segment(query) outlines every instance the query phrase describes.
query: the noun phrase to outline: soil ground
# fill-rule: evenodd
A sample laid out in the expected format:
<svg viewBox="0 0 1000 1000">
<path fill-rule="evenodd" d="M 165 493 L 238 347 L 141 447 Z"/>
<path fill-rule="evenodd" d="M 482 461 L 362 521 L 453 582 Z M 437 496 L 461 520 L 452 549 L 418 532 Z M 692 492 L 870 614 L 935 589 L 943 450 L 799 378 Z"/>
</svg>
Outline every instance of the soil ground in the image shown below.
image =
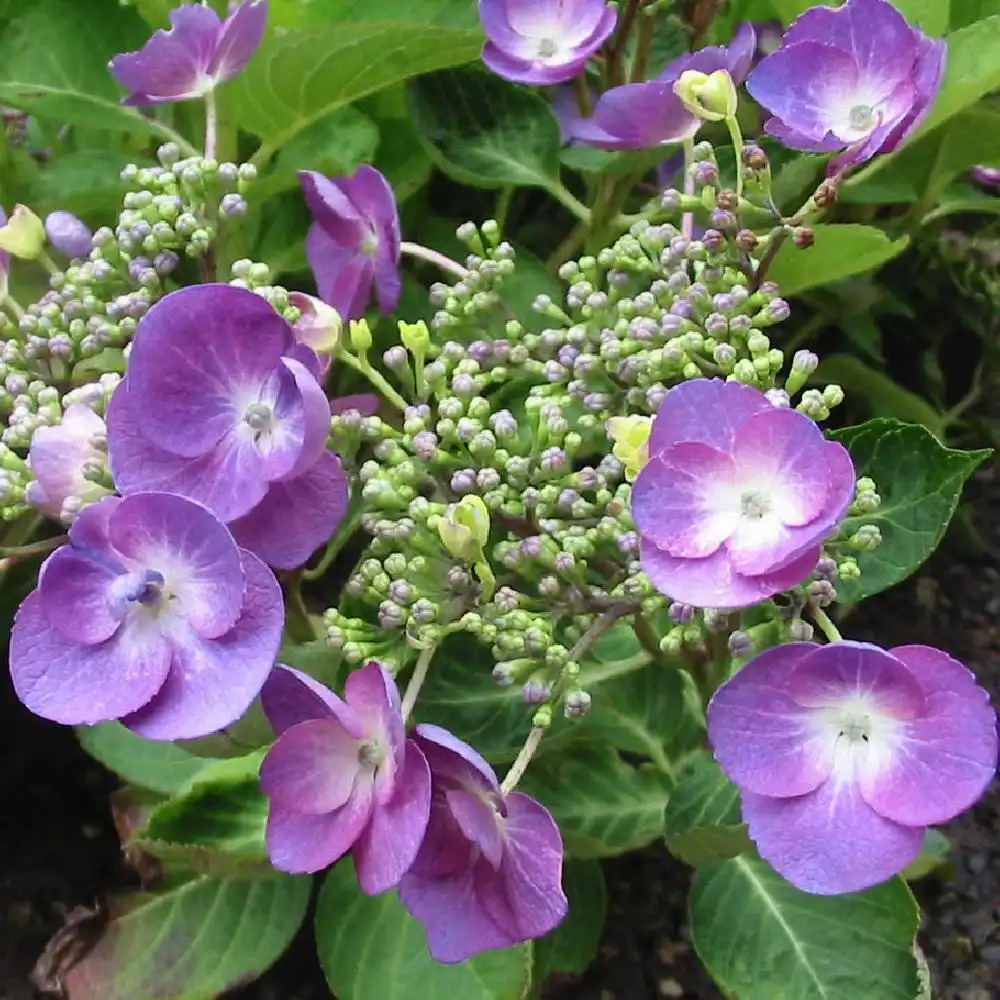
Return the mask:
<svg viewBox="0 0 1000 1000">
<path fill-rule="evenodd" d="M 37 1000 L 28 975 L 44 946 L 76 906 L 91 906 L 104 890 L 128 881 L 106 800 L 117 782 L 83 753 L 70 731 L 31 717 L 14 699 L 4 670 L 0 684 L 0 1000 Z M 978 474 L 966 493 L 981 538 L 971 545 L 968 533 L 953 529 L 940 551 L 912 581 L 867 604 L 842 623 L 845 634 L 886 645 L 923 642 L 945 648 L 972 667 L 1000 704 L 1000 466 L 995 465 Z M 722 1000 L 700 966 L 684 933 L 687 870 L 658 847 L 606 864 L 610 917 L 597 961 L 582 979 L 553 984 L 546 996 L 560 1000 Z M 935 1000 L 998 1000 L 1000 996 L 1000 789 L 995 785 L 991 794 L 945 831 L 955 844 L 952 870 L 943 878 L 931 876 L 915 886 L 925 914 L 920 940 L 932 970 Z M 232 995 L 240 1000 L 330 1000 L 314 957 L 308 925 L 291 950 L 262 980 Z"/>
</svg>

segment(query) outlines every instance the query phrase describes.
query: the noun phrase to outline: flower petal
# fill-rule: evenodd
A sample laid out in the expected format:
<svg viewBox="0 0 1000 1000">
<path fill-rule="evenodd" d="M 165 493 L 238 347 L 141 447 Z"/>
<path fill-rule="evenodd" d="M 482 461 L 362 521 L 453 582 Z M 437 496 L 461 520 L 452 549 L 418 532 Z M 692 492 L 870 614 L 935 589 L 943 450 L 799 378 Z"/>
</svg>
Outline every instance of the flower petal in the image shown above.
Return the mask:
<svg viewBox="0 0 1000 1000">
<path fill-rule="evenodd" d="M 243 69 L 262 42 L 266 30 L 268 11 L 267 0 L 245 0 L 234 8 L 222 26 L 213 57 L 208 67 L 208 72 L 217 84 L 230 80 Z"/>
<path fill-rule="evenodd" d="M 487 860 L 493 868 L 499 868 L 503 857 L 504 846 L 501 828 L 502 820 L 490 802 L 480 795 L 471 793 L 461 788 L 450 788 L 445 790 L 445 797 L 450 811 L 463 834 Z"/>
<path fill-rule="evenodd" d="M 77 403 L 66 408 L 61 423 L 54 426 L 40 426 L 33 435 L 27 460 L 35 476 L 42 495 L 35 491 L 37 499 L 31 497 L 31 502 L 52 517 L 59 517 L 63 502 L 70 496 L 79 496 L 89 485 L 83 474 L 84 462 L 101 457 L 90 442 L 94 437 L 106 433 L 105 422 L 86 405 Z"/>
<path fill-rule="evenodd" d="M 678 142 L 693 135 L 701 125 L 700 121 L 687 110 L 673 91 L 673 82 L 650 81 L 645 83 L 628 84 L 613 88 L 602 95 L 595 106 L 593 116 L 572 125 L 572 137 L 603 149 L 650 149 L 668 142 Z M 600 136 L 593 129 L 613 137 L 613 143 L 602 142 Z"/>
<path fill-rule="evenodd" d="M 359 207 L 355 205 L 342 183 L 343 178 L 329 178 L 316 171 L 300 171 L 298 175 L 305 199 L 316 224 L 328 237 L 333 244 L 356 252 L 369 230 L 369 224 Z"/>
<path fill-rule="evenodd" d="M 414 734 L 430 764 L 435 777 L 440 773 L 453 777 L 470 769 L 477 773 L 493 791 L 499 791 L 499 782 L 492 768 L 481 755 L 469 745 L 447 730 L 434 724 L 422 723 L 415 727 Z"/>
<path fill-rule="evenodd" d="M 373 258 L 363 254 L 356 247 L 345 245 L 337 241 L 321 225 L 315 224 L 307 232 L 306 245 L 307 257 L 316 282 L 318 293 L 323 300 L 336 309 L 344 321 L 361 318 L 371 296 L 375 267 Z"/>
<path fill-rule="evenodd" d="M 334 692 L 310 676 L 283 664 L 278 664 L 268 677 L 261 691 L 262 707 L 274 731 L 279 736 L 292 726 L 310 719 L 335 719 L 356 740 L 364 739 L 363 721 Z"/>
<path fill-rule="evenodd" d="M 830 775 L 834 762 L 835 740 L 825 738 L 812 723 L 812 712 L 795 701 L 790 694 L 790 680 L 799 662 L 819 647 L 814 643 L 792 642 L 768 649 L 754 658 L 716 691 L 708 707 L 708 732 L 717 762 L 729 778 L 743 789 L 768 796 L 785 797 L 801 795 L 815 790 Z"/>
<path fill-rule="evenodd" d="M 111 585 L 120 571 L 103 561 L 70 546 L 63 546 L 51 554 L 40 569 L 37 591 L 42 608 L 50 626 L 67 639 L 77 643 L 92 645 L 109 639 L 121 625 L 121 616 L 114 613 L 110 592 Z"/>
</svg>

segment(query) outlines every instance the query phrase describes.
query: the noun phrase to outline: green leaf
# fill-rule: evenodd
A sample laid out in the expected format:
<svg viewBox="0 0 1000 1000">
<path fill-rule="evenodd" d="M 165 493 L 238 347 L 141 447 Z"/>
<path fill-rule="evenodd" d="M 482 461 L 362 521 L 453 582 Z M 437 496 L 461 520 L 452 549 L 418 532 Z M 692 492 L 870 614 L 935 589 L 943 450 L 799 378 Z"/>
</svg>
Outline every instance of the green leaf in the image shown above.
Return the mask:
<svg viewBox="0 0 1000 1000">
<path fill-rule="evenodd" d="M 314 29 L 293 29 L 267 38 L 244 72 L 231 83 L 239 126 L 260 137 L 271 150 L 279 149 L 304 130 L 333 112 L 365 96 L 415 75 L 468 62 L 478 56 L 482 40 L 480 31 L 399 21 L 395 22 L 326 23 Z"/>
<path fill-rule="evenodd" d="M 695 875 L 690 898 L 691 933 L 696 952 L 724 991 L 743 1000 L 862 1000 L 913 1000 L 918 990 L 916 962 L 912 950 L 918 922 L 918 909 L 904 881 L 897 878 L 863 893 L 834 896 L 811 895 L 794 888 L 761 860 L 738 857 L 704 866 Z"/>
<path fill-rule="evenodd" d="M 666 808 L 665 833 L 668 848 L 678 858 L 688 864 L 695 866 L 708 862 L 728 859 L 753 848 L 741 818 L 738 789 L 722 772 L 709 753 L 702 751 L 692 757 L 679 777 Z"/>
<path fill-rule="evenodd" d="M 81 150 L 62 155 L 48 163 L 39 177 L 28 187 L 27 202 L 40 216 L 60 208 L 80 215 L 96 216 L 117 214 L 126 185 L 120 179 L 121 170 L 136 158 L 118 152 L 99 148 Z"/>
<path fill-rule="evenodd" d="M 178 791 L 207 766 L 206 761 L 168 742 L 147 740 L 117 722 L 110 722 L 92 726 L 76 726 L 76 736 L 85 750 L 106 767 L 130 783 L 168 795 Z"/>
<path fill-rule="evenodd" d="M 451 965 L 438 964 L 427 951 L 424 929 L 405 909 L 394 891 L 367 897 L 358 886 L 352 864 L 341 862 L 327 874 L 317 903 L 315 925 L 318 955 L 330 988 L 340 1000 L 412 1000 L 416 995 L 422 1000 L 523 1000 L 531 986 L 531 947 L 527 945 L 483 953 L 463 963 Z"/>
<path fill-rule="evenodd" d="M 874 551 L 857 553 L 862 576 L 857 580 L 838 580 L 837 589 L 840 601 L 855 602 L 884 590 L 911 575 L 936 548 L 956 508 L 963 484 L 980 464 L 991 455 L 991 450 L 965 451 L 946 448 L 926 428 L 889 419 L 878 419 L 831 434 L 849 449 L 859 476 L 873 478 L 883 502 L 873 514 L 853 515 L 846 520 L 843 531 L 850 534 L 863 524 L 875 524 L 882 533 L 882 542 Z"/>
<path fill-rule="evenodd" d="M 952 31 L 956 31 L 978 21 L 983 20 L 993 15 L 1000 14 L 1000 0 L 951 0 L 950 7 L 950 27 Z"/>
<path fill-rule="evenodd" d="M 583 974 L 595 958 L 604 927 L 607 900 L 604 877 L 600 863 L 595 860 L 567 859 L 563 872 L 563 887 L 570 903 L 567 918 L 549 934 L 534 943 L 534 981 L 539 984 L 550 973 Z"/>
<path fill-rule="evenodd" d="M 519 786 L 547 806 L 559 825 L 568 854 L 582 859 L 616 855 L 645 846 L 663 835 L 665 809 L 672 783 L 668 776 L 650 766 L 634 767 L 623 760 L 613 748 L 601 745 L 575 748 L 535 760 Z"/>
<path fill-rule="evenodd" d="M 134 1000 L 154 997 L 158 1000 L 209 1000 L 260 975 L 278 958 L 293 938 L 304 917 L 310 894 L 311 878 L 281 875 L 265 880 L 240 879 L 226 880 L 202 875 L 157 893 L 135 893 L 113 901 L 115 915 L 92 950 L 64 976 L 69 1000 Z"/>
<path fill-rule="evenodd" d="M 409 0 L 404 5 L 397 0 L 271 0 L 270 24 L 281 27 L 314 27 L 336 22 L 349 23 L 363 21 L 389 22 L 400 21 L 413 24 L 479 29 L 479 21 L 475 7 L 466 0 Z"/>
<path fill-rule="evenodd" d="M 858 224 L 819 224 L 814 227 L 815 242 L 809 249 L 801 250 L 790 240 L 786 241 L 776 256 L 767 277 L 778 283 L 784 295 L 794 295 L 810 288 L 876 268 L 901 253 L 909 243 L 907 235 L 892 241 L 881 229 Z"/>
<path fill-rule="evenodd" d="M 489 187 L 513 184 L 551 189 L 558 184 L 560 136 L 558 123 L 548 103 L 533 91 L 516 87 L 482 69 L 469 68 L 432 73 L 411 82 L 407 87 L 414 124 L 431 156 L 449 175 L 466 184 Z"/>
</svg>

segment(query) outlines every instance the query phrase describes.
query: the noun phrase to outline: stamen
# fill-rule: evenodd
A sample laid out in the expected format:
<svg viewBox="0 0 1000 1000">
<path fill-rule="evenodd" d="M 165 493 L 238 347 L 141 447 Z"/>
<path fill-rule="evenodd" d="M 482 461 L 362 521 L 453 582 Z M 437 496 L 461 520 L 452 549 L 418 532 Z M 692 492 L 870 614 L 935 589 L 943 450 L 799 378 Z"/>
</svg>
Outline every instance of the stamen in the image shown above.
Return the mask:
<svg viewBox="0 0 1000 1000">
<path fill-rule="evenodd" d="M 870 130 L 876 125 L 876 117 L 873 108 L 868 105 L 860 104 L 852 107 L 849 112 L 849 123 L 851 127 L 857 130 Z"/>
<path fill-rule="evenodd" d="M 758 519 L 763 517 L 771 511 L 771 502 L 768 496 L 761 491 L 755 490 L 743 493 L 740 498 L 741 514 L 747 517 Z"/>
<path fill-rule="evenodd" d="M 265 404 L 256 402 L 249 405 L 244 414 L 244 421 L 258 436 L 270 430 L 273 423 L 273 410 Z"/>
<path fill-rule="evenodd" d="M 553 57 L 559 49 L 554 39 L 548 38 L 540 39 L 538 46 L 538 58 L 544 59 Z"/>
</svg>

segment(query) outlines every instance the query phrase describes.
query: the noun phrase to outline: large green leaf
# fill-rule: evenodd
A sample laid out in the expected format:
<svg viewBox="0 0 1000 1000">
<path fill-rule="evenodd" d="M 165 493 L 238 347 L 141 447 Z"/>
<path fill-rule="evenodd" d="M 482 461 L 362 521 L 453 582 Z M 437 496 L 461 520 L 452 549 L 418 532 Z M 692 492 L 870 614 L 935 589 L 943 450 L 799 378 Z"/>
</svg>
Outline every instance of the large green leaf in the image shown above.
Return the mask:
<svg viewBox="0 0 1000 1000">
<path fill-rule="evenodd" d="M 742 1000 L 912 1000 L 918 993 L 917 966 L 912 949 L 918 922 L 918 909 L 904 882 L 898 878 L 863 893 L 835 896 L 810 895 L 792 887 L 761 860 L 738 857 L 699 868 L 691 888 L 690 909 L 692 940 L 701 959 L 724 991 Z"/>
<path fill-rule="evenodd" d="M 76 735 L 85 750 L 106 767 L 130 783 L 168 795 L 172 794 L 187 784 L 192 778 L 206 767 L 207 761 L 168 742 L 147 740 L 117 722 L 110 722 L 92 726 L 80 726 L 76 728 Z"/>
<path fill-rule="evenodd" d="M 950 0 L 950 26 L 952 31 L 956 31 L 978 21 L 1000 13 L 1000 0 Z"/>
<path fill-rule="evenodd" d="M 480 954 L 463 963 L 451 965 L 438 964 L 428 953 L 423 927 L 406 911 L 394 891 L 367 897 L 358 886 L 352 864 L 342 861 L 327 874 L 316 906 L 316 941 L 320 961 L 332 991 L 341 1000 L 436 1000 L 523 1000 L 531 986 L 531 947 L 527 945 Z"/>
<path fill-rule="evenodd" d="M 787 240 L 776 256 L 768 275 L 781 289 L 784 295 L 793 295 L 819 285 L 874 269 L 901 253 L 908 246 L 909 238 L 905 235 L 894 240 L 878 228 L 857 224 L 819 224 L 814 227 L 814 244 L 803 251 Z"/>
<path fill-rule="evenodd" d="M 417 129 L 432 156 L 445 171 L 463 183 L 487 187 L 513 184 L 551 189 L 558 184 L 560 136 L 558 123 L 548 103 L 538 95 L 526 89 L 518 88 L 480 68 L 466 68 L 429 74 L 411 82 L 408 87 L 411 111 Z"/>
<path fill-rule="evenodd" d="M 299 133 L 333 112 L 365 96 L 415 75 L 468 62 L 478 56 L 482 35 L 476 30 L 442 27 L 396 20 L 391 22 L 325 23 L 313 29 L 294 29 L 269 36 L 243 73 L 231 84 L 239 125 L 261 138 L 272 152 L 289 142 Z"/>
<path fill-rule="evenodd" d="M 635 767 L 627 763 L 608 745 L 575 748 L 535 761 L 519 786 L 546 805 L 558 822 L 569 855 L 581 858 L 612 856 L 642 847 L 661 837 L 664 829 L 664 813 L 672 783 L 666 774 L 650 766 Z"/>
<path fill-rule="evenodd" d="M 280 875 L 264 880 L 240 879 L 226 880 L 203 875 L 156 893 L 136 893 L 114 901 L 114 916 L 95 947 L 65 975 L 68 1000 L 208 1000 L 257 977 L 281 955 L 295 934 L 304 917 L 310 893 L 311 878 Z"/>
<path fill-rule="evenodd" d="M 91 148 L 62 155 L 49 162 L 28 189 L 27 201 L 40 216 L 60 208 L 84 216 L 97 217 L 117 214 L 126 185 L 120 179 L 121 170 L 136 158 L 115 151 Z"/>
<path fill-rule="evenodd" d="M 549 973 L 583 974 L 595 957 L 605 923 L 606 889 L 600 861 L 570 858 L 565 862 L 563 873 L 563 887 L 569 901 L 568 916 L 549 934 L 534 943 L 535 981 L 539 982 Z"/>
<path fill-rule="evenodd" d="M 857 554 L 862 576 L 857 580 L 842 580 L 837 583 L 838 596 L 844 602 L 855 602 L 884 590 L 912 574 L 936 548 L 954 512 L 964 483 L 976 468 L 992 453 L 988 450 L 963 451 L 946 448 L 924 427 L 881 418 L 836 432 L 832 435 L 849 449 L 859 476 L 869 476 L 875 481 L 882 503 L 874 513 L 848 517 L 844 530 L 850 534 L 863 524 L 874 524 L 880 529 L 883 541 L 875 550 Z"/>
<path fill-rule="evenodd" d="M 737 787 L 727 779 L 708 752 L 700 752 L 692 756 L 679 777 L 666 808 L 665 821 L 665 835 L 670 852 L 686 863 L 693 865 L 730 858 L 747 851 L 752 846 L 742 822 Z"/>
<path fill-rule="evenodd" d="M 270 24 L 280 27 L 313 27 L 335 22 L 351 22 L 366 21 L 387 22 L 400 21 L 412 24 L 434 25 L 455 28 L 480 29 L 476 6 L 467 0 L 409 0 L 404 4 L 396 0 L 271 0 Z"/>
</svg>

